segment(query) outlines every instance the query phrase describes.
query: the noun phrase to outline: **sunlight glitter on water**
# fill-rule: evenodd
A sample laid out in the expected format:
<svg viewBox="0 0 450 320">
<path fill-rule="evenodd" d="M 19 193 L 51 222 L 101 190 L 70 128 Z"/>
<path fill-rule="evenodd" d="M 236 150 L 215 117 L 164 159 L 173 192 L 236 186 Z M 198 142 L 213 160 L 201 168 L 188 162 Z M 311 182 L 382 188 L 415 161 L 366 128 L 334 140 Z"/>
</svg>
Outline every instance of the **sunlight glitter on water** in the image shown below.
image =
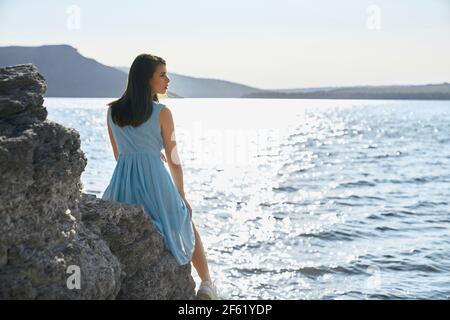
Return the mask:
<svg viewBox="0 0 450 320">
<path fill-rule="evenodd" d="M 450 237 L 448 231 L 450 227 L 450 139 L 450 104 L 445 101 L 289 100 L 231 99 L 174 99 L 165 102 L 173 112 L 185 177 L 185 190 L 194 212 L 194 220 L 203 238 L 214 277 L 218 280 L 221 292 L 227 298 L 305 299 L 450 298 Z M 115 165 L 105 125 L 107 99 L 63 99 L 51 98 L 46 100 L 50 118 L 79 131 L 88 164 L 82 176 L 85 192 L 101 195 L 108 183 Z M 194 280 L 199 280 L 193 269 Z"/>
</svg>

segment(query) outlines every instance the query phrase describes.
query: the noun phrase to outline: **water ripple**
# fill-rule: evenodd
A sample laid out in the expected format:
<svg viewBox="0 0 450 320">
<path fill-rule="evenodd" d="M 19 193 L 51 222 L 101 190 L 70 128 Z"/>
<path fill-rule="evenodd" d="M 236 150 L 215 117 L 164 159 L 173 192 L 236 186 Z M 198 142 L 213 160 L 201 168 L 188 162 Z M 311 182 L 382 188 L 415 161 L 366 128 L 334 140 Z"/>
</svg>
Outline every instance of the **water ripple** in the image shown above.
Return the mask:
<svg viewBox="0 0 450 320">
<path fill-rule="evenodd" d="M 198 99 L 171 99 L 170 104 L 180 131 L 184 132 L 177 141 L 183 161 L 185 189 L 206 248 L 213 276 L 217 278 L 224 298 L 239 299 L 450 299 L 450 233 L 450 149 L 448 145 L 450 133 L 450 101 L 413 101 L 226 99 L 201 99 L 201 113 Z M 80 131 L 82 148 L 88 159 L 87 167 L 81 178 L 86 192 L 100 195 L 108 183 L 115 166 L 105 124 L 106 104 L 111 99 L 69 99 L 47 98 L 45 102 L 51 119 Z M 212 128 L 224 138 L 229 130 L 249 129 L 247 118 L 252 120 L 252 131 L 242 144 L 250 147 L 227 146 L 227 139 L 218 139 L 207 130 L 199 132 L 195 124 L 201 123 L 203 128 Z"/>
</svg>

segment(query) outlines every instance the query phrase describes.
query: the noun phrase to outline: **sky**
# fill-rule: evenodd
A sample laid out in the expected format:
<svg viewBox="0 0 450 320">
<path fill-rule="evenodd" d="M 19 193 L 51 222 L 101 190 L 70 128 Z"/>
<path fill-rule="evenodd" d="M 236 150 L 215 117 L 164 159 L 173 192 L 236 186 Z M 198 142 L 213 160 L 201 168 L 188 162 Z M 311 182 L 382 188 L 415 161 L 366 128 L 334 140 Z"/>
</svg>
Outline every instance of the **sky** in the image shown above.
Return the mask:
<svg viewBox="0 0 450 320">
<path fill-rule="evenodd" d="M 381 1 L 353 0 L 314 0 L 230 0 L 224 1 L 202 0 L 131 0 L 127 1 L 47 0 L 0 0 L 0 46 L 16 45 L 33 46 L 52 44 L 68 44 L 78 49 L 81 54 L 110 66 L 129 66 L 137 55 L 144 52 L 160 56 L 167 60 L 167 71 L 192 76 L 227 80 L 264 89 L 281 89 L 328 86 L 415 84 L 450 82 L 450 0 L 385 0 Z"/>
</svg>

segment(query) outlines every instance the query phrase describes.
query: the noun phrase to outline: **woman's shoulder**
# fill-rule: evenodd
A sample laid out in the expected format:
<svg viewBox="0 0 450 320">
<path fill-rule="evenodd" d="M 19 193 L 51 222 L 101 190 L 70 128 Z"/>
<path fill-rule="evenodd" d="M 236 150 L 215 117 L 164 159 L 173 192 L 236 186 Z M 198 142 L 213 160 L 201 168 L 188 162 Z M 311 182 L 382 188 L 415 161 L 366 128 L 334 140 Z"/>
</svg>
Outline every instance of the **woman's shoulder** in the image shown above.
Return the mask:
<svg viewBox="0 0 450 320">
<path fill-rule="evenodd" d="M 158 101 L 153 101 L 154 106 L 158 107 L 160 109 L 164 108 L 165 106 L 166 108 L 166 105 Z"/>
<path fill-rule="evenodd" d="M 106 106 L 107 112 L 108 115 L 112 115 L 113 110 L 118 109 L 114 107 L 114 105 L 107 104 Z"/>
<path fill-rule="evenodd" d="M 108 105 L 107 105 L 106 106 L 107 111 L 106 113 L 108 121 L 111 116 L 112 108 L 112 106 Z"/>
<path fill-rule="evenodd" d="M 158 118 L 161 118 L 160 115 L 163 114 L 167 113 L 169 111 L 167 105 L 160 102 L 154 101 L 154 108 L 157 114 L 158 114 Z"/>
<path fill-rule="evenodd" d="M 166 104 L 161 104 L 161 107 L 158 109 L 160 110 L 159 115 L 159 121 L 160 125 L 164 125 L 165 124 L 167 125 L 173 123 L 173 120 L 171 111 L 168 106 L 164 105 Z"/>
</svg>

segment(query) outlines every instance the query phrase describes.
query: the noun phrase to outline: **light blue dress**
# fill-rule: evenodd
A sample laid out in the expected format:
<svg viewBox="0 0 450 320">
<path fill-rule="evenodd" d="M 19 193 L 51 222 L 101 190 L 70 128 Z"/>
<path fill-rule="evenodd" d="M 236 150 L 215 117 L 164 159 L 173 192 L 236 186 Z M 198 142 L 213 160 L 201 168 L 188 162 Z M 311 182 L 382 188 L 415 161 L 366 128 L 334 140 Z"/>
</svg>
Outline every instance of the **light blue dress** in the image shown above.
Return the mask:
<svg viewBox="0 0 450 320">
<path fill-rule="evenodd" d="M 180 265 L 188 264 L 191 260 L 195 245 L 195 238 L 191 218 L 188 210 L 176 187 L 172 178 L 160 157 L 160 153 L 163 148 L 163 142 L 158 118 L 160 112 L 164 105 L 153 100 L 153 110 L 149 119 L 138 127 L 126 126 L 121 128 L 112 121 L 111 108 L 108 108 L 107 119 L 117 146 L 118 158 L 115 169 L 109 184 L 101 198 L 105 200 L 130 204 L 141 204 L 144 208 L 164 240 L 165 244 Z"/>
</svg>

